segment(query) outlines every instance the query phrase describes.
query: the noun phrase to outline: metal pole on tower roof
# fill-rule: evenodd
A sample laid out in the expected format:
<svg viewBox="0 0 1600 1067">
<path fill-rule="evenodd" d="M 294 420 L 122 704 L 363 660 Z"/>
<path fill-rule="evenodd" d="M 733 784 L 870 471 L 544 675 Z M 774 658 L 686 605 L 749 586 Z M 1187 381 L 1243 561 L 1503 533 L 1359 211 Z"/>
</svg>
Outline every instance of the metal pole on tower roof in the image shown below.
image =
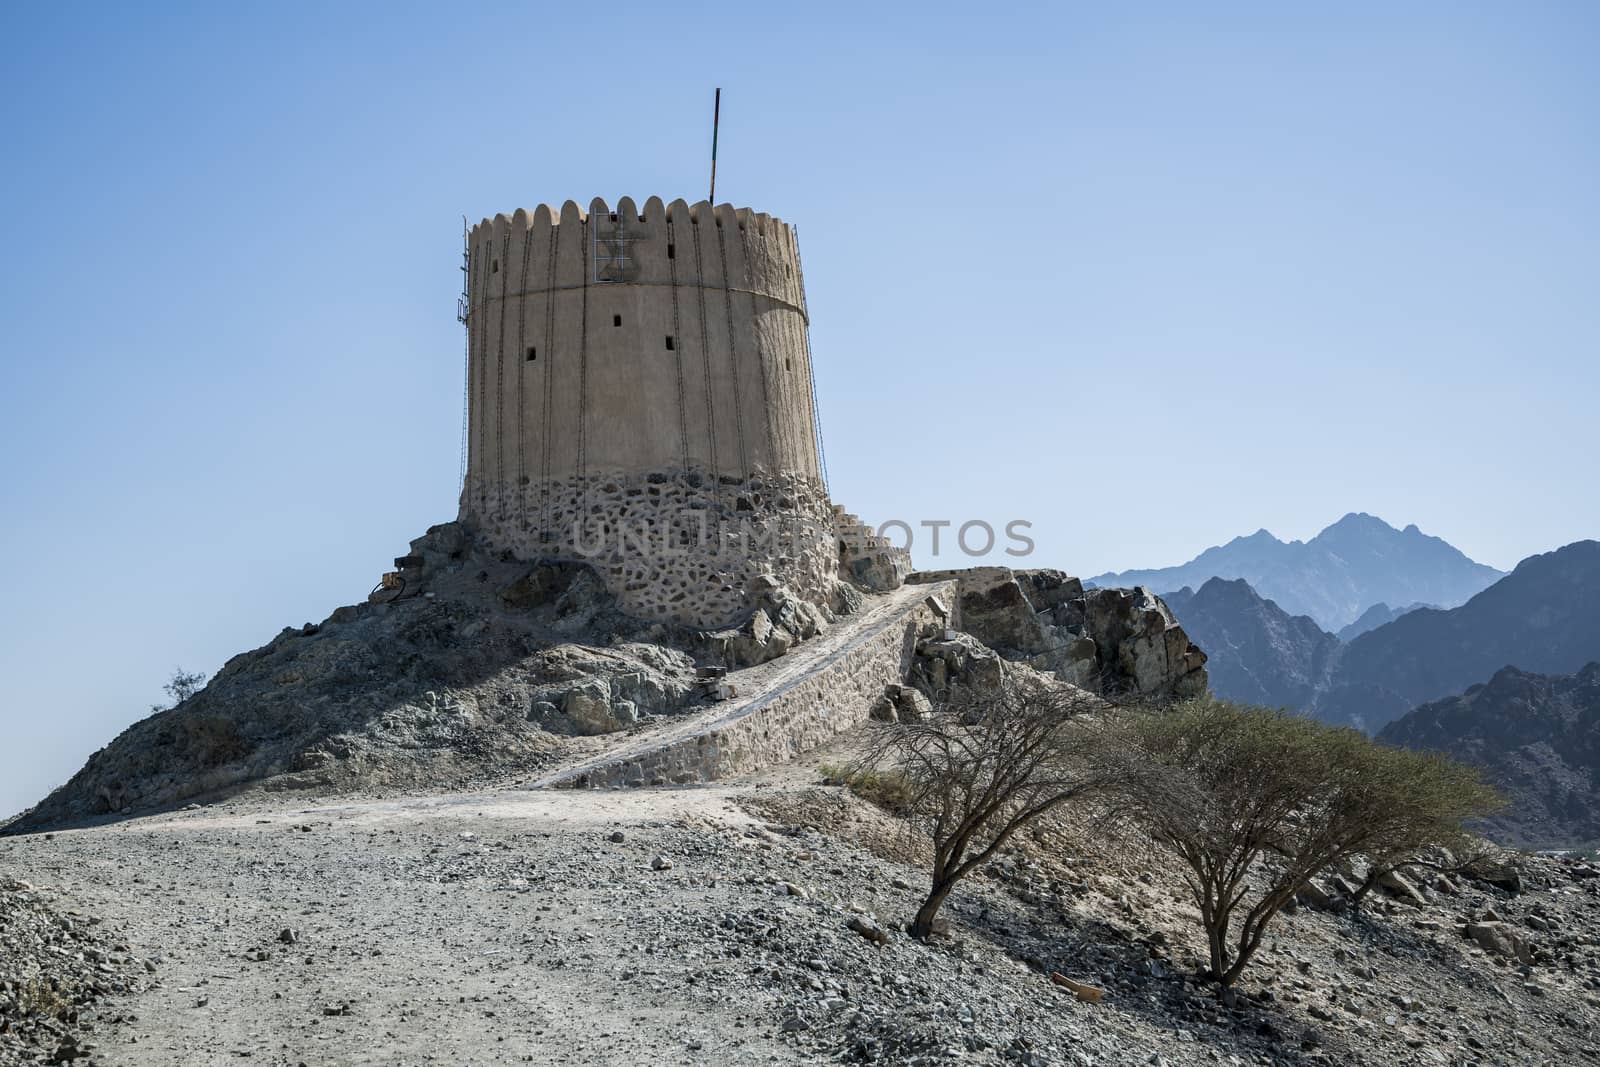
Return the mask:
<svg viewBox="0 0 1600 1067">
<path fill-rule="evenodd" d="M 710 190 L 708 201 L 713 208 L 715 204 L 715 188 L 717 145 L 720 117 L 720 86 L 715 89 L 714 107 L 713 140 L 711 158 L 711 167 Z"/>
</svg>

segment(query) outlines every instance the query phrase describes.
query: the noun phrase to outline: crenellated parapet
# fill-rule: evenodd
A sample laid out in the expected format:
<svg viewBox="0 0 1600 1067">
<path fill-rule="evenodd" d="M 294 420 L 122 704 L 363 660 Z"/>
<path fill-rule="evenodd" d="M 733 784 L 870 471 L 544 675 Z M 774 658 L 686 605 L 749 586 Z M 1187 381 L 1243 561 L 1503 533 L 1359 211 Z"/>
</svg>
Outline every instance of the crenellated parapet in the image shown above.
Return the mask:
<svg viewBox="0 0 1600 1067">
<path fill-rule="evenodd" d="M 502 298 L 500 287 L 507 279 L 476 276 L 480 257 L 486 258 L 490 276 L 505 268 L 513 272 L 509 296 L 586 284 L 628 283 L 659 286 L 688 284 L 693 273 L 701 284 L 750 291 L 805 313 L 798 250 L 793 229 L 775 216 L 725 204 L 714 207 L 705 201 L 691 205 L 680 199 L 669 205 L 652 196 L 639 211 L 631 198 L 623 197 L 614 210 L 598 198 L 586 210 L 571 200 L 558 209 L 546 205 L 481 220 L 470 232 L 475 285 L 468 285 L 472 309 Z M 556 251 L 554 278 L 543 261 Z M 520 269 L 526 257 L 531 268 L 524 280 Z M 701 227 L 723 232 L 705 234 Z"/>
</svg>

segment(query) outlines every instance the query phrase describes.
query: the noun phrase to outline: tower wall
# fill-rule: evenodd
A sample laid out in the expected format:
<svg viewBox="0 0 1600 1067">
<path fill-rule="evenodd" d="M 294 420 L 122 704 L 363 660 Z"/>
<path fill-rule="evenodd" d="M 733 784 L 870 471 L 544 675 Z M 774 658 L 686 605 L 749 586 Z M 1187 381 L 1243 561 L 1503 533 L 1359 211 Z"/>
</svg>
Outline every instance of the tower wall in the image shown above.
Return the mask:
<svg viewBox="0 0 1600 1067">
<path fill-rule="evenodd" d="M 745 209 L 649 199 L 641 212 L 625 197 L 613 212 L 598 198 L 584 212 L 574 202 L 484 220 L 470 231 L 468 250 L 468 459 L 460 516 L 490 543 L 524 558 L 585 558 L 596 565 L 627 611 L 712 628 L 736 622 L 753 604 L 749 582 L 768 572 L 802 595 L 825 603 L 837 566 L 816 435 L 803 283 L 794 231 L 779 219 Z"/>
</svg>

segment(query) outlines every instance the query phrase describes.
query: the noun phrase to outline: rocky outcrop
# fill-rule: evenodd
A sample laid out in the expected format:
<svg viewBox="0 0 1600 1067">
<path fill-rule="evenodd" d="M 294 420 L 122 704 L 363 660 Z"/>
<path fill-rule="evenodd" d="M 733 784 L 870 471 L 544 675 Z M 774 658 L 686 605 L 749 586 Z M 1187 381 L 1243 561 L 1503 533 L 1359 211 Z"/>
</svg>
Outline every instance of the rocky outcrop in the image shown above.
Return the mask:
<svg viewBox="0 0 1600 1067">
<path fill-rule="evenodd" d="M 983 692 L 997 692 L 1005 680 L 1005 666 L 999 654 L 969 634 L 956 631 L 948 631 L 938 638 L 926 638 L 918 643 L 911 676 L 912 685 L 939 700 L 945 700 L 958 685 Z"/>
<path fill-rule="evenodd" d="M 1484 684 L 1471 687 L 1460 695 L 1423 705 L 1387 726 L 1378 736 L 1382 742 L 1415 749 L 1441 751 L 1484 769 L 1487 778 L 1508 796 L 1508 808 L 1484 820 L 1484 830 L 1503 843 L 1526 847 L 1579 845 L 1600 840 L 1600 665 L 1597 661 L 1573 675 L 1546 676 L 1506 667 Z"/>
<path fill-rule="evenodd" d="M 913 685 L 891 683 L 885 687 L 884 692 L 872 706 L 870 714 L 874 720 L 882 722 L 914 723 L 929 719 L 934 711 L 931 701 L 924 693 Z"/>
<path fill-rule="evenodd" d="M 748 620 L 738 628 L 708 632 L 702 635 L 698 643 L 703 649 L 706 658 L 731 670 L 751 666 L 780 657 L 796 644 L 814 637 L 830 621 L 820 608 L 796 596 L 770 575 L 761 575 L 750 582 L 750 591 L 755 600 L 755 606 Z M 853 601 L 845 594 L 835 602 L 850 610 L 860 609 L 859 593 Z"/>
<path fill-rule="evenodd" d="M 1090 580 L 1096 586 L 1146 586 L 1160 590 L 1199 588 L 1212 577 L 1246 580 L 1263 597 L 1276 601 L 1289 615 L 1308 615 L 1330 633 L 1351 623 L 1374 603 L 1407 604 L 1422 602 L 1452 606 L 1463 602 L 1504 575 L 1498 570 L 1473 561 L 1440 538 L 1423 534 L 1414 524 L 1400 531 L 1368 513 L 1350 513 L 1306 542 L 1279 540 L 1266 530 L 1208 549 L 1186 564 L 1175 567 L 1106 574 Z"/>
<path fill-rule="evenodd" d="M 1245 581 L 1211 578 L 1196 592 L 1187 588 L 1162 596 L 1187 633 L 1207 651 L 1211 690 L 1220 697 L 1245 703 L 1275 707 L 1308 708 L 1326 685 L 1343 649 L 1340 641 L 1306 616 L 1291 616 L 1272 601 L 1262 598 Z"/>
<path fill-rule="evenodd" d="M 1084 589 L 1079 580 L 1056 570 L 1023 570 L 991 567 L 967 570 L 917 573 L 909 582 L 957 581 L 954 626 L 1005 659 L 1019 662 L 1101 695 L 1161 700 L 1203 693 L 1207 688 L 1206 654 L 1196 647 L 1163 602 L 1147 589 Z M 948 639 L 928 644 L 923 654 L 945 663 L 955 656 L 984 661 L 982 653 Z"/>
</svg>

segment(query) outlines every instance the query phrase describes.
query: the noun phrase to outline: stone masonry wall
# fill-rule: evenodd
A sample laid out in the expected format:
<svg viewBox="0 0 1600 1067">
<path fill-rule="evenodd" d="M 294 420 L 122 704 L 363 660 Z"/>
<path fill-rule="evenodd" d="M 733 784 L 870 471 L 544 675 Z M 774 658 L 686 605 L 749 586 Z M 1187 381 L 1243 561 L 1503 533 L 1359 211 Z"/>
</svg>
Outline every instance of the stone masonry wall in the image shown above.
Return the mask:
<svg viewBox="0 0 1600 1067">
<path fill-rule="evenodd" d="M 798 597 L 824 608 L 830 603 L 839 568 L 832 512 L 821 484 L 805 476 L 790 474 L 714 478 L 697 472 L 659 471 L 578 478 L 463 494 L 464 520 L 488 545 L 523 559 L 581 560 L 594 566 L 624 611 L 641 618 L 672 621 L 706 630 L 738 625 L 756 605 L 749 584 L 759 575 L 771 575 Z"/>
</svg>

